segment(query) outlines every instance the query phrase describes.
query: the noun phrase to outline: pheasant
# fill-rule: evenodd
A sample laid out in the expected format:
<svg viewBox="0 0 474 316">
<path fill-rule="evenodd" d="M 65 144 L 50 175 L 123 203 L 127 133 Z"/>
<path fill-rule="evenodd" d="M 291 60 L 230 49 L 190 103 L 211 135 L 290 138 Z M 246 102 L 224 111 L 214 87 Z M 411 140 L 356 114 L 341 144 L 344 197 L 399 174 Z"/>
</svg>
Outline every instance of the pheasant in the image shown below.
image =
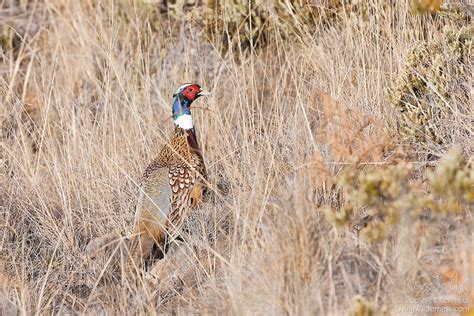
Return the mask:
<svg viewBox="0 0 474 316">
<path fill-rule="evenodd" d="M 139 187 L 139 193 L 135 211 L 135 217 L 131 240 L 130 254 L 134 264 L 140 267 L 141 261 L 150 258 L 156 245 L 160 254 L 165 255 L 167 245 L 176 238 L 184 220 L 191 209 L 198 205 L 205 189 L 206 170 L 197 139 L 189 106 L 198 98 L 209 94 L 204 92 L 198 84 L 184 84 L 179 87 L 173 96 L 172 111 L 175 128 L 171 139 L 167 142 L 158 155 L 148 166 L 144 172 Z"/>
</svg>

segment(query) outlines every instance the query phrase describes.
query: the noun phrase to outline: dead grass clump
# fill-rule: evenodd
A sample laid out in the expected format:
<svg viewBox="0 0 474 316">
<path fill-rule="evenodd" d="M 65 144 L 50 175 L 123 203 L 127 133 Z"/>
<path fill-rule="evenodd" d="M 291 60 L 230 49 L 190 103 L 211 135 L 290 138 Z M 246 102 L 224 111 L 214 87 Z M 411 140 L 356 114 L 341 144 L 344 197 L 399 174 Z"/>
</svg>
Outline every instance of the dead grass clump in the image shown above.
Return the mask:
<svg viewBox="0 0 474 316">
<path fill-rule="evenodd" d="M 342 224 L 352 216 L 354 210 L 361 206 L 368 209 L 373 217 L 383 220 L 362 231 L 372 240 L 380 240 L 387 237 L 387 225 L 397 225 L 403 216 L 408 216 L 414 220 L 422 215 L 431 218 L 444 218 L 443 214 L 458 214 L 465 216 L 473 201 L 472 190 L 474 175 L 471 164 L 467 164 L 460 152 L 455 150 L 450 152 L 433 172 L 427 170 L 425 177 L 416 181 L 410 181 L 414 165 L 401 162 L 395 165 L 359 172 L 354 171 L 354 168 L 346 168 L 341 177 L 341 185 L 349 190 L 346 196 L 346 204 L 343 208 L 347 217 L 342 220 L 341 216 L 331 216 L 333 223 Z M 424 185 L 420 187 L 420 182 L 429 181 Z M 327 214 L 331 215 L 330 210 Z"/>
<path fill-rule="evenodd" d="M 41 144 L 42 135 L 47 132 L 46 128 L 51 125 L 44 126 L 45 120 L 45 110 L 42 102 L 39 98 L 39 94 L 30 90 L 24 95 L 23 100 L 14 95 L 10 97 L 15 101 L 8 103 L 6 99 L 4 104 L 11 104 L 12 106 L 9 111 L 5 111 L 3 120 L 1 125 L 2 131 L 1 137 L 5 141 L 12 143 L 18 143 L 24 145 L 25 150 L 30 150 L 34 153 L 38 151 Z"/>
<path fill-rule="evenodd" d="M 324 146 L 326 146 L 327 158 L 334 163 L 343 163 L 349 160 L 356 160 L 353 162 L 361 164 L 381 161 L 395 148 L 394 142 L 389 137 L 386 131 L 386 126 L 377 118 L 369 114 L 362 113 L 359 109 L 350 107 L 341 102 L 337 102 L 326 93 L 320 93 L 315 101 L 316 107 L 322 117 L 318 124 L 316 137 L 325 140 Z"/>
<path fill-rule="evenodd" d="M 318 112 L 320 117 L 316 122 L 316 139 L 325 139 L 319 150 L 314 154 L 312 179 L 315 187 L 320 188 L 321 197 L 332 202 L 333 206 L 340 205 L 344 199 L 344 193 L 337 184 L 335 178 L 344 170 L 350 170 L 354 172 L 368 168 L 377 169 L 377 165 L 389 164 L 403 157 L 400 152 L 396 150 L 396 144 L 394 140 L 389 138 L 386 127 L 382 122 L 371 115 L 363 114 L 358 108 L 350 108 L 342 102 L 338 102 L 326 93 L 315 93 L 314 103 L 316 107 L 312 110 Z M 338 216 L 345 216 L 340 212 Z"/>
<path fill-rule="evenodd" d="M 434 13 L 439 12 L 441 8 L 441 6 L 444 0 L 412 0 L 411 3 L 413 11 L 417 13 L 428 13 L 426 12 Z"/>
<path fill-rule="evenodd" d="M 441 156 L 445 149 L 454 143 L 464 143 L 464 140 L 472 137 L 471 123 L 473 114 L 468 105 L 472 103 L 472 96 L 469 86 L 472 81 L 472 73 L 474 57 L 473 43 L 474 29 L 470 23 L 470 17 L 464 12 L 462 16 L 457 18 L 453 23 L 447 23 L 438 38 L 417 44 L 409 53 L 402 73 L 397 79 L 390 93 L 391 102 L 398 112 L 397 129 L 399 134 L 412 143 L 419 149 L 425 151 L 433 156 Z M 473 152 L 472 146 L 468 145 L 464 149 L 465 153 Z"/>
<path fill-rule="evenodd" d="M 0 61 L 21 55 L 21 51 L 25 51 L 24 43 L 29 43 L 40 34 L 40 22 L 34 14 L 33 10 L 34 6 L 33 4 L 28 5 L 28 1 L 3 1 L 0 5 Z"/>
<path fill-rule="evenodd" d="M 387 5 L 386 1 L 375 0 L 371 1 L 306 1 L 293 0 L 285 2 L 279 1 L 272 1 L 268 2 L 260 1 L 249 2 L 245 1 L 208 1 L 207 4 L 199 1 L 173 1 L 165 0 L 158 4 L 162 12 L 178 21 L 189 21 L 203 29 L 206 37 L 223 53 L 230 51 L 236 56 L 249 50 L 263 47 L 282 39 L 289 41 L 302 41 L 307 36 L 321 29 L 330 28 L 340 28 L 348 25 L 352 26 L 357 25 L 361 26 L 370 19 L 377 19 L 377 16 L 386 14 Z"/>
<path fill-rule="evenodd" d="M 472 306 L 472 301 L 474 298 L 474 286 L 467 281 L 469 275 L 473 275 L 474 271 L 474 258 L 473 253 L 469 250 L 472 246 L 472 241 L 464 241 L 455 245 L 455 254 L 450 258 L 445 258 L 447 259 L 441 267 L 434 267 L 434 271 L 439 277 L 441 286 L 443 286 L 448 289 L 447 294 L 448 299 L 442 300 L 436 303 L 437 307 L 454 307 L 459 309 L 463 315 L 469 315 L 470 309 Z"/>
<path fill-rule="evenodd" d="M 456 302 L 455 306 L 466 308 L 470 292 L 463 289 L 462 294 L 453 294 L 446 282 L 439 282 L 440 271 L 433 267 L 441 265 L 446 267 L 454 265 L 453 258 L 459 250 L 458 246 L 453 246 L 443 253 L 435 246 L 447 240 L 457 240 L 462 243 L 461 236 L 472 228 L 471 210 L 473 202 L 472 195 L 472 188 L 474 184 L 474 175 L 471 163 L 467 163 L 459 150 L 453 150 L 445 156 L 442 162 L 432 171 L 427 168 L 424 176 L 417 178 L 413 172 L 418 165 L 401 162 L 391 165 L 374 168 L 369 167 L 364 170 L 357 170 L 356 166 L 344 169 L 339 178 L 339 185 L 344 192 L 344 200 L 340 208 L 325 208 L 326 218 L 337 227 L 357 222 L 353 230 L 365 240 L 375 244 L 395 242 L 402 246 L 399 260 L 388 265 L 394 270 L 394 281 L 402 291 L 394 293 L 405 306 L 411 305 L 404 301 L 408 297 L 414 297 L 418 299 L 429 300 L 438 295 L 448 295 L 453 298 L 448 302 Z M 417 265 L 413 265 L 409 258 L 416 252 Z M 366 305 L 358 303 L 355 309 L 364 310 Z M 361 210 L 369 215 L 359 220 Z M 429 290 L 436 288 L 436 293 Z"/>
<path fill-rule="evenodd" d="M 392 127 L 396 119 L 385 91 L 399 71 L 400 57 L 415 43 L 434 41 L 435 32 L 448 20 L 414 16 L 407 1 L 321 1 L 321 6 L 310 7 L 301 1 L 255 3 L 255 13 L 246 2 L 234 17 L 231 4 L 218 13 L 222 29 L 216 29 L 216 42 L 206 37 L 206 17 L 193 21 L 201 1 L 173 1 L 164 9 L 154 1 L 48 1 L 27 2 L 26 10 L 40 20 L 42 35 L 21 43 L 19 51 L 1 56 L 0 75 L 5 91 L 0 108 L 2 119 L 13 116 L 9 137 L 1 141 L 0 190 L 0 301 L 25 314 L 154 314 L 158 313 L 191 314 L 327 314 L 396 312 L 401 303 L 423 297 L 422 286 L 436 284 L 436 272 L 458 271 L 463 281 L 470 272 L 466 253 L 472 236 L 472 168 L 465 153 L 453 153 L 445 163 L 408 160 Z M 209 175 L 211 196 L 186 222 L 182 232 L 183 241 L 163 260 L 136 274 L 136 280 L 125 277 L 123 264 L 128 257 L 126 232 L 130 229 L 138 178 L 171 134 L 170 95 L 179 83 L 198 82 L 213 92 L 213 97 L 196 102 L 192 112 Z M 31 151 L 27 122 L 37 112 L 41 139 L 36 152 Z M 105 251 L 86 260 L 84 256 L 88 242 L 104 235 Z M 221 53 L 221 39 L 237 47 L 251 48 L 238 57 Z M 363 219 L 360 234 L 345 227 Z M 31 93 L 35 91 L 39 112 L 29 107 Z M 458 137 L 461 148 L 470 147 L 470 137 Z M 409 157 L 423 156 L 421 150 L 411 147 Z M 189 4 L 184 16 L 171 12 Z M 440 128 L 455 130 L 453 121 Z M 427 177 L 426 168 L 435 170 Z"/>
</svg>

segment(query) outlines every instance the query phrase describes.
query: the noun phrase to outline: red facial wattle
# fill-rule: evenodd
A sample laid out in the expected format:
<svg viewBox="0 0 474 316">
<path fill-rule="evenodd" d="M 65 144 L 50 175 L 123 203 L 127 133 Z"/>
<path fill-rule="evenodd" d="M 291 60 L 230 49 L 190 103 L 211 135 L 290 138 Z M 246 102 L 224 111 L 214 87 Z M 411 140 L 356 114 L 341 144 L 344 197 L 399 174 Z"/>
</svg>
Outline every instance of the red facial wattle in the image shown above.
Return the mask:
<svg viewBox="0 0 474 316">
<path fill-rule="evenodd" d="M 190 101 L 194 101 L 198 96 L 198 93 L 202 90 L 196 85 L 193 85 L 186 87 L 182 93 L 183 96 Z"/>
</svg>

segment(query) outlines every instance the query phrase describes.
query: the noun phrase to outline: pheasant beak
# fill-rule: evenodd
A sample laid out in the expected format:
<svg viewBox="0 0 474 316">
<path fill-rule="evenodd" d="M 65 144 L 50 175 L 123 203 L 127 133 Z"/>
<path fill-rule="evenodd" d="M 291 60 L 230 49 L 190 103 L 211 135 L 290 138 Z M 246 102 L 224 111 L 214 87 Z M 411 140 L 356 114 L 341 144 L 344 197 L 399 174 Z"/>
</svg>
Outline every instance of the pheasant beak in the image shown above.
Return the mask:
<svg viewBox="0 0 474 316">
<path fill-rule="evenodd" d="M 210 96 L 211 94 L 211 93 L 207 91 L 202 90 L 198 92 L 197 95 L 198 97 L 205 96 Z"/>
</svg>

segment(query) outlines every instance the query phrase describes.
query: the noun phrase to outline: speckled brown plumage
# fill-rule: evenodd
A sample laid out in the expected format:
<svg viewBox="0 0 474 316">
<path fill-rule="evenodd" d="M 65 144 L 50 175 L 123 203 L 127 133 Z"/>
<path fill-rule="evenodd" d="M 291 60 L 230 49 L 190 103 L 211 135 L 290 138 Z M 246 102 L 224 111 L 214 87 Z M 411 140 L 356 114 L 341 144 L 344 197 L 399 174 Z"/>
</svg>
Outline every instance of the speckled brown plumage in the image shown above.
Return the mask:
<svg viewBox="0 0 474 316">
<path fill-rule="evenodd" d="M 138 201 L 136 206 L 135 219 L 132 237 L 131 250 L 131 257 L 136 265 L 151 255 L 154 246 L 157 245 L 163 253 L 165 243 L 176 238 L 184 220 L 190 210 L 200 202 L 203 193 L 206 174 L 204 162 L 198 146 L 194 129 L 186 130 L 176 126 L 174 133 L 171 139 L 163 148 L 159 154 L 149 165 L 146 169 L 141 180 Z"/>
</svg>

